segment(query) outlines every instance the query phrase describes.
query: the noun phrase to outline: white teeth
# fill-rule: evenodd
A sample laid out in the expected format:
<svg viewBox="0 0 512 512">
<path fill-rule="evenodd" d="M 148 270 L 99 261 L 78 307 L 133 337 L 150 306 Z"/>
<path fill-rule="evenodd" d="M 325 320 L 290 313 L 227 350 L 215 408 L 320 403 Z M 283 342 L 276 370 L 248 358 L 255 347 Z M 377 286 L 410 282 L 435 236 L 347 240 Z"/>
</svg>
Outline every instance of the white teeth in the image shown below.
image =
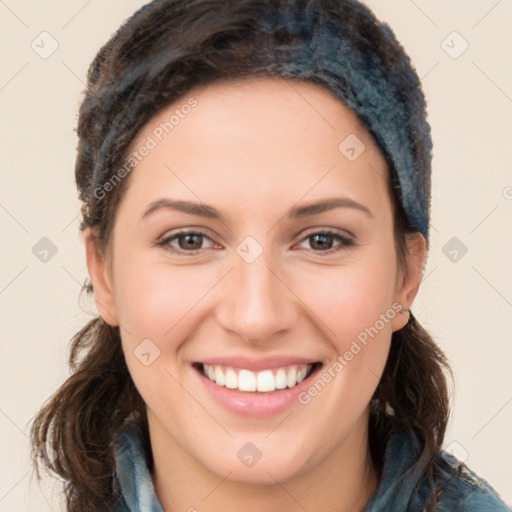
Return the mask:
<svg viewBox="0 0 512 512">
<path fill-rule="evenodd" d="M 242 391 L 256 391 L 256 377 L 254 373 L 248 370 L 240 370 L 238 378 L 238 389 Z M 218 385 L 218 380 L 217 383 Z"/>
<path fill-rule="evenodd" d="M 282 369 L 280 368 L 277 372 L 275 378 L 275 388 L 278 389 L 283 389 L 287 387 L 287 379 L 286 372 Z"/>
<path fill-rule="evenodd" d="M 226 388 L 234 389 L 238 387 L 238 381 L 236 372 L 231 369 L 228 369 L 226 373 L 225 384 Z"/>
<path fill-rule="evenodd" d="M 307 373 L 308 372 L 304 369 L 303 369 L 297 372 L 297 374 L 296 379 L 298 383 L 302 382 L 304 379 Z"/>
<path fill-rule="evenodd" d="M 218 385 L 231 389 L 235 389 L 246 392 L 271 392 L 277 390 L 288 388 L 292 388 L 304 380 L 311 369 L 313 365 L 294 365 L 275 369 L 271 369 L 255 372 L 245 369 L 240 369 L 218 365 L 209 365 L 203 364 L 203 374 Z"/>
<path fill-rule="evenodd" d="M 225 379 L 224 374 L 219 366 L 218 366 L 216 367 L 215 368 L 215 380 L 218 385 L 223 386 L 225 385 Z"/>
<path fill-rule="evenodd" d="M 297 372 L 296 371 L 296 367 L 291 367 L 288 373 L 287 374 L 287 386 L 291 388 L 292 387 L 296 384 L 297 381 L 296 376 Z"/>
<path fill-rule="evenodd" d="M 274 377 L 271 370 L 264 370 L 266 371 L 259 372 L 257 376 L 257 391 L 261 392 L 275 391 L 275 382 Z"/>
</svg>

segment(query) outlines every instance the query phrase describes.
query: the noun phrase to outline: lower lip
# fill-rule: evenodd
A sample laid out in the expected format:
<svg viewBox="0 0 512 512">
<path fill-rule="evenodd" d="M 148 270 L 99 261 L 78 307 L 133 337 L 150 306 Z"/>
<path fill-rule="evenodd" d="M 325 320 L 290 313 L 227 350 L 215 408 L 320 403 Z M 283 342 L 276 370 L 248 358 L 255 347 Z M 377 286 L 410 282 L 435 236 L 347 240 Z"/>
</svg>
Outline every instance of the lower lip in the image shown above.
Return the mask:
<svg viewBox="0 0 512 512">
<path fill-rule="evenodd" d="M 292 388 L 287 388 L 270 392 L 261 393 L 253 392 L 243 392 L 227 388 L 223 386 L 219 386 L 203 375 L 200 370 L 194 368 L 194 372 L 198 375 L 201 382 L 205 389 L 215 401 L 225 408 L 241 416 L 260 417 L 265 417 L 279 414 L 284 412 L 297 403 L 299 394 L 307 390 L 311 383 L 311 378 L 319 371 L 320 365 L 303 381 Z"/>
</svg>

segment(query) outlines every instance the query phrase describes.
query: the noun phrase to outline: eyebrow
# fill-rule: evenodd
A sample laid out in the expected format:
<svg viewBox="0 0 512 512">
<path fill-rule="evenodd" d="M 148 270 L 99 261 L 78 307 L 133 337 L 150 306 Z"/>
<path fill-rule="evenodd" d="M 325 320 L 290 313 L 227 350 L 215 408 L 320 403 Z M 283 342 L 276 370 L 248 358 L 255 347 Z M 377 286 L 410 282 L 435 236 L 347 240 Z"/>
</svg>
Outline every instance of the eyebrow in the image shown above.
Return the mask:
<svg viewBox="0 0 512 512">
<path fill-rule="evenodd" d="M 302 218 L 314 215 L 340 207 L 356 209 L 363 212 L 370 218 L 374 218 L 374 216 L 368 207 L 352 199 L 345 197 L 334 197 L 310 203 L 292 208 L 286 216 L 290 219 Z M 225 221 L 224 216 L 216 209 L 206 204 L 180 200 L 175 200 L 167 198 L 162 198 L 150 203 L 142 215 L 141 220 L 146 218 L 158 210 L 163 209 L 171 209 L 198 216 L 221 220 Z"/>
</svg>

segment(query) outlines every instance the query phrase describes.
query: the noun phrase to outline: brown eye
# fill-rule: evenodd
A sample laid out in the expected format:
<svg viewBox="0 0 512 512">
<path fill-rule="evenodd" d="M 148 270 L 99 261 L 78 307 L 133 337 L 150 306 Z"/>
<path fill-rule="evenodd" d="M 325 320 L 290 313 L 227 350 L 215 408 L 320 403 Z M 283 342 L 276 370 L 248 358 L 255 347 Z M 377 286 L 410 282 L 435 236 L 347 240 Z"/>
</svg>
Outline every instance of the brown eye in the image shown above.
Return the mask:
<svg viewBox="0 0 512 512">
<path fill-rule="evenodd" d="M 309 248 L 315 252 L 330 254 L 345 249 L 354 245 L 354 241 L 336 232 L 328 231 L 322 231 L 309 234 L 304 238 L 302 239 L 302 243 L 306 241 L 309 243 Z"/>
<path fill-rule="evenodd" d="M 311 245 L 313 249 L 318 249 L 323 250 L 332 248 L 334 241 L 334 237 L 329 234 L 316 234 L 309 237 Z"/>
<path fill-rule="evenodd" d="M 158 245 L 173 252 L 190 255 L 193 255 L 206 247 L 202 247 L 205 240 L 212 240 L 205 234 L 200 232 L 186 231 L 179 232 L 166 237 L 158 243 Z"/>
<path fill-rule="evenodd" d="M 189 250 L 196 250 L 201 248 L 202 242 L 202 235 L 195 233 L 186 234 L 178 235 L 177 238 L 180 249 Z"/>
</svg>

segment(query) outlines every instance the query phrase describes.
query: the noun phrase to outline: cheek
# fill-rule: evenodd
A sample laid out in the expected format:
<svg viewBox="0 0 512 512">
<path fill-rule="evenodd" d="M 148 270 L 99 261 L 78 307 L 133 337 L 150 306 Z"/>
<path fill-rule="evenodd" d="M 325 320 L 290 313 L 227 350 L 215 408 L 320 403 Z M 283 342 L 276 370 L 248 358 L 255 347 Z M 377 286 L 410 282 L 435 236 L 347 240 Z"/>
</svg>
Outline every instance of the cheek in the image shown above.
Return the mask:
<svg viewBox="0 0 512 512">
<path fill-rule="evenodd" d="M 367 329 L 376 324 L 379 331 L 386 338 L 392 331 L 390 320 L 396 313 L 392 306 L 395 292 L 394 285 L 395 274 L 393 270 L 394 260 L 392 253 L 388 258 L 370 254 L 359 260 L 355 257 L 341 266 L 328 268 L 318 268 L 313 272 L 302 272 L 300 280 L 295 278 L 294 288 L 298 295 L 319 320 L 318 325 L 323 327 L 326 336 L 340 353 L 348 349 L 352 341 L 358 337 L 363 338 Z M 385 314 L 384 325 L 380 320 Z"/>
<path fill-rule="evenodd" d="M 364 274 L 352 269 L 341 281 L 345 286 L 333 293 L 330 301 L 324 296 L 318 296 L 312 309 L 319 312 L 323 325 L 327 325 L 326 338 L 332 349 L 333 356 L 324 366 L 306 391 L 299 398 L 309 416 L 320 420 L 310 428 L 318 434 L 319 428 L 333 433 L 333 439 L 347 435 L 364 412 L 378 385 L 388 357 L 392 333 L 391 321 L 397 313 L 391 306 L 392 300 L 391 288 L 387 279 L 379 279 L 377 274 Z"/>
<path fill-rule="evenodd" d="M 318 377 L 320 381 L 311 392 L 310 396 L 304 397 L 304 402 L 314 398 L 325 386 L 332 391 L 323 395 L 324 399 L 314 402 L 318 407 L 323 400 L 331 400 L 331 406 L 338 409 L 342 407 L 344 414 L 331 418 L 335 423 L 344 422 L 343 418 L 355 417 L 353 412 L 360 411 L 367 404 L 377 386 L 386 362 L 393 330 L 392 321 L 399 313 L 392 307 L 394 299 L 394 256 L 392 251 L 378 255 L 377 251 L 360 259 L 355 258 L 342 267 L 334 267 L 327 272 L 323 269 L 310 276 L 305 274 L 298 289 L 308 307 L 314 312 L 317 319 L 316 325 L 325 332 L 325 338 L 332 347 L 334 355 Z"/>
<path fill-rule="evenodd" d="M 119 286 L 116 287 L 116 307 L 120 322 L 125 325 L 131 337 L 146 338 L 154 339 L 156 343 L 165 342 L 167 346 L 176 337 L 174 333 L 181 327 L 182 320 L 198 311 L 202 299 L 214 283 L 214 277 L 207 272 L 199 271 L 197 267 L 175 266 L 160 262 L 156 263 L 135 257 L 123 262 L 118 266 L 117 273 Z"/>
<path fill-rule="evenodd" d="M 201 324 L 201 315 L 205 314 L 202 301 L 218 279 L 212 272 L 198 271 L 197 267 L 173 266 L 161 262 L 157 263 L 135 257 L 118 265 L 117 273 L 119 285 L 116 292 L 116 305 L 120 322 L 127 328 L 122 330 L 122 343 L 127 365 L 136 387 L 149 408 L 158 412 L 174 430 L 179 423 L 171 411 L 181 410 L 187 418 L 194 418 L 197 413 L 187 395 L 178 383 L 184 380 L 187 366 L 180 364 L 180 349 L 194 336 L 194 332 Z"/>
</svg>

